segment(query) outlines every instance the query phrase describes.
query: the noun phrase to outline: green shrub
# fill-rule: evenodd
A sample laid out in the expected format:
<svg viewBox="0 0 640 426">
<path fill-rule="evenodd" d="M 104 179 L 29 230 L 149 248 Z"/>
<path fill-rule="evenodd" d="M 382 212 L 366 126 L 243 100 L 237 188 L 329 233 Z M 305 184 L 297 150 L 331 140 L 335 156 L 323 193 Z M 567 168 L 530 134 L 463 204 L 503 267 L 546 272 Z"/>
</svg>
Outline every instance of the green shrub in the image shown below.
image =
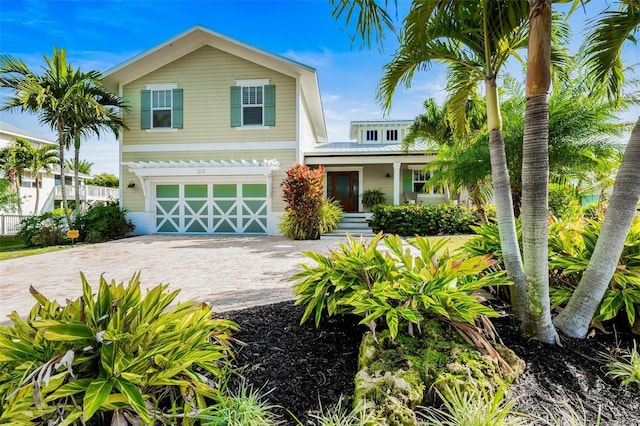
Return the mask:
<svg viewBox="0 0 640 426">
<path fill-rule="evenodd" d="M 168 424 L 179 418 L 216 403 L 220 393 L 215 381 L 223 381 L 228 374 L 226 359 L 231 353 L 229 346 L 230 332 L 237 328 L 233 322 L 213 318 L 211 308 L 204 304 L 183 303 L 173 304 L 178 291 L 168 292 L 167 285 L 160 285 L 142 294 L 138 274 L 125 285 L 101 279 L 96 294 L 82 275 L 82 296 L 64 306 L 49 300 L 32 288 L 31 292 L 37 302 L 25 320 L 14 313 L 9 316 L 14 325 L 0 327 L 0 423 L 10 422 L 17 425 L 78 424 L 123 424 L 125 416 L 132 423 L 139 422 Z"/>
<path fill-rule="evenodd" d="M 335 200 L 327 200 L 325 199 L 322 204 L 319 213 L 319 229 L 320 235 L 334 231 L 337 227 L 343 216 L 343 211 L 339 202 Z"/>
<path fill-rule="evenodd" d="M 549 265 L 551 272 L 550 293 L 551 301 L 554 306 L 565 306 L 573 293 L 589 263 L 603 223 L 587 219 L 584 222 L 574 223 L 559 222 L 552 225 L 549 235 Z M 620 313 L 626 315 L 629 324 L 633 325 L 640 321 L 640 217 L 636 217 L 626 239 L 620 259 L 608 288 L 594 316 L 594 320 L 601 321 L 612 319 Z"/>
<path fill-rule="evenodd" d="M 25 243 L 29 247 L 44 247 L 61 244 L 67 241 L 66 236 L 63 230 L 64 217 L 53 213 L 48 212 L 38 216 L 29 216 L 22 220 L 20 229 L 17 234 Z"/>
<path fill-rule="evenodd" d="M 340 243 L 339 248 L 328 255 L 306 251 L 302 253 L 316 262 L 316 266 L 302 265 L 303 270 L 292 277 L 297 305 L 307 305 L 301 321 L 305 322 L 313 313 L 317 326 L 325 312 L 329 315 L 348 313 L 361 316 L 360 324 L 366 324 L 374 333 L 378 321 L 383 321 L 393 338 L 397 335 L 399 327 L 406 327 L 411 335 L 414 326 L 419 326 L 425 316 L 435 316 L 454 322 L 474 323 L 480 315 L 497 316 L 493 310 L 483 305 L 472 294 L 483 286 L 507 284 L 507 280 L 502 273 L 485 273 L 494 264 L 488 256 L 465 259 L 451 256 L 446 252 L 440 253 L 447 240 L 442 240 L 432 245 L 427 238 L 418 237 L 409 241 L 418 255 L 413 255 L 398 236 L 388 236 L 383 239 L 386 248 L 384 252 L 377 249 L 377 245 L 382 239 L 382 234 L 378 234 L 370 243 L 350 238 L 347 244 Z"/>
<path fill-rule="evenodd" d="M 480 221 L 478 216 L 463 206 L 444 204 L 436 206 L 407 205 L 393 206 L 376 205 L 372 207 L 373 216 L 371 220 L 371 225 L 375 232 L 382 232 L 404 236 L 425 235 L 447 235 L 471 232 L 470 226 Z"/>
<path fill-rule="evenodd" d="M 75 228 L 80 231 L 80 239 L 90 243 L 94 243 L 123 238 L 128 234 L 133 231 L 134 225 L 126 219 L 126 210 L 121 209 L 116 201 L 111 201 L 90 207 L 85 214 L 77 218 L 74 224 Z"/>
<path fill-rule="evenodd" d="M 320 226 L 321 220 L 321 211 L 324 200 L 323 188 L 324 174 L 324 168 L 311 169 L 306 165 L 296 164 L 286 172 L 286 176 L 281 185 L 286 206 L 279 227 L 280 232 L 288 238 L 297 240 L 310 239 L 319 239 L 321 232 Z"/>
<path fill-rule="evenodd" d="M 568 220 L 573 219 L 580 215 L 582 210 L 580 204 L 578 194 L 576 189 L 566 185 L 551 184 L 549 187 L 549 212 L 558 219 L 563 220 Z"/>
<path fill-rule="evenodd" d="M 491 255 L 498 263 L 500 268 L 504 269 L 502 255 L 502 251 L 498 226 L 496 221 L 491 220 L 486 223 L 477 225 L 471 225 L 470 228 L 476 235 L 468 241 L 462 247 L 462 251 L 472 256 Z M 516 232 L 519 243 L 519 247 L 522 247 L 522 236 L 521 221 L 516 218 Z"/>
</svg>

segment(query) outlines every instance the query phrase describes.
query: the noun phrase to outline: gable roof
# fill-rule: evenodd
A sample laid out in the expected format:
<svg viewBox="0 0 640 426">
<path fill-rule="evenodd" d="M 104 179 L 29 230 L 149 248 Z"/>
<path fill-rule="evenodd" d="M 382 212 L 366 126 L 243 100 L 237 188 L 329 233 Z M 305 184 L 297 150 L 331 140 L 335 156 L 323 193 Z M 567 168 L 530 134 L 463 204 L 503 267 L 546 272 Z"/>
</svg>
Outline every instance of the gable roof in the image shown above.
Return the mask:
<svg viewBox="0 0 640 426">
<path fill-rule="evenodd" d="M 294 78 L 299 79 L 302 97 L 307 106 L 310 118 L 319 141 L 325 141 L 327 137 L 326 128 L 316 70 L 300 63 L 272 53 L 253 47 L 200 26 L 196 26 L 162 44 L 143 53 L 103 73 L 103 85 L 113 93 L 118 93 L 119 85 L 125 85 L 200 48 L 204 46 L 210 46 Z"/>
<path fill-rule="evenodd" d="M 48 144 L 57 145 L 57 143 L 47 139 L 31 131 L 22 129 L 12 125 L 3 121 L 0 121 L 0 133 L 8 136 L 12 138 L 20 138 L 27 139 L 31 141 L 36 142 L 43 144 Z"/>
</svg>

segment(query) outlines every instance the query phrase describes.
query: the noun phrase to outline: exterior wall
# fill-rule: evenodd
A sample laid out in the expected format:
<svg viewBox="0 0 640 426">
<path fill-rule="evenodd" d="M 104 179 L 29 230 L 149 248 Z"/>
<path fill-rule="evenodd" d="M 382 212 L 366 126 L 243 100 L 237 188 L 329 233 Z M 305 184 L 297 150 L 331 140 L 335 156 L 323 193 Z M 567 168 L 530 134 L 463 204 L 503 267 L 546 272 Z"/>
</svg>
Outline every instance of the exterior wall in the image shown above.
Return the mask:
<svg viewBox="0 0 640 426">
<path fill-rule="evenodd" d="M 123 136 L 123 146 L 149 144 L 175 143 L 177 138 L 182 143 L 215 142 L 274 141 L 296 141 L 296 81 L 292 78 L 226 53 L 212 47 L 205 46 L 139 79 L 124 86 L 123 97 L 130 109 L 124 118 L 130 129 Z M 276 123 L 275 127 L 235 128 L 230 126 L 230 87 L 236 85 L 236 80 L 249 80 L 252 79 L 267 79 L 276 86 Z M 162 131 L 144 130 L 140 129 L 141 90 L 150 84 L 169 84 L 174 83 L 183 89 L 184 97 L 183 115 L 184 124 L 182 129 Z"/>
<path fill-rule="evenodd" d="M 393 176 L 393 168 L 391 164 L 374 164 L 372 165 L 365 165 L 363 173 L 364 175 L 364 186 L 363 190 L 374 189 L 381 189 L 384 194 L 385 194 L 386 204 L 391 205 L 393 204 L 394 183 Z M 388 172 L 389 177 L 385 177 Z"/>
<path fill-rule="evenodd" d="M 303 106 L 301 109 L 300 126 L 300 152 L 301 157 L 298 161 L 302 161 L 302 155 L 306 152 L 312 149 L 316 142 L 310 118 L 308 114 L 308 110 Z"/>
<path fill-rule="evenodd" d="M 297 83 L 295 79 L 209 46 L 205 46 L 124 86 L 122 96 L 131 109 L 124 117 L 130 129 L 124 133 L 121 146 L 121 162 L 156 161 L 228 161 L 276 159 L 280 162 L 280 170 L 272 172 L 268 233 L 278 234 L 277 222 L 284 207 L 280 185 L 287 170 L 296 162 L 298 142 L 298 125 L 305 126 L 304 138 L 314 138 L 308 118 L 297 121 Z M 230 127 L 230 87 L 236 85 L 236 80 L 267 80 L 276 86 L 276 124 L 272 127 Z M 140 125 L 141 91 L 151 84 L 175 84 L 183 90 L 183 129 L 142 130 Z M 121 166 L 122 205 L 136 226 L 136 233 L 153 233 L 153 212 L 146 211 L 143 183 L 125 166 Z M 236 179 L 240 182 L 244 179 L 240 168 Z M 166 177 L 165 181 L 183 179 Z M 197 182 L 197 178 L 191 177 L 190 181 Z"/>
</svg>

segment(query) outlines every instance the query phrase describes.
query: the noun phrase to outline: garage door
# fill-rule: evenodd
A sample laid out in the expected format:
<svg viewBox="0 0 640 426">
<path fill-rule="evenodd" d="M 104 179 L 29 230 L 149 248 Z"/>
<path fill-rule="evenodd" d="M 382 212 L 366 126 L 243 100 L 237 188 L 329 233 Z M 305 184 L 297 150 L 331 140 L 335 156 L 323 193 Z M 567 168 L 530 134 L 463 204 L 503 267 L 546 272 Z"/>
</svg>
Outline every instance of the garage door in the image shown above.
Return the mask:
<svg viewBox="0 0 640 426">
<path fill-rule="evenodd" d="M 203 234 L 267 234 L 267 191 L 266 184 L 259 184 L 235 183 L 233 184 L 184 184 L 156 185 L 155 190 L 156 202 L 156 233 Z"/>
</svg>

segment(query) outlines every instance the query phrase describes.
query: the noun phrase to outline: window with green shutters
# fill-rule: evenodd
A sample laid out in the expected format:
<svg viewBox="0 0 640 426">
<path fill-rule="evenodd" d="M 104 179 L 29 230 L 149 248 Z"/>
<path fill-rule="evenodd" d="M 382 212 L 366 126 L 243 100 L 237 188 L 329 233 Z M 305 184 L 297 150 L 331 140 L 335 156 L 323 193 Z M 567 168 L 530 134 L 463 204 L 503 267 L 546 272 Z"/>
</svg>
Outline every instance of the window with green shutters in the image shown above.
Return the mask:
<svg viewBox="0 0 640 426">
<path fill-rule="evenodd" d="M 231 86 L 230 91 L 230 123 L 231 127 L 270 126 L 275 126 L 275 85 L 247 85 L 243 86 Z"/>
<path fill-rule="evenodd" d="M 141 129 L 166 129 L 173 128 L 178 129 L 183 128 L 183 89 L 174 88 L 176 89 L 150 89 L 141 91 Z"/>
</svg>

